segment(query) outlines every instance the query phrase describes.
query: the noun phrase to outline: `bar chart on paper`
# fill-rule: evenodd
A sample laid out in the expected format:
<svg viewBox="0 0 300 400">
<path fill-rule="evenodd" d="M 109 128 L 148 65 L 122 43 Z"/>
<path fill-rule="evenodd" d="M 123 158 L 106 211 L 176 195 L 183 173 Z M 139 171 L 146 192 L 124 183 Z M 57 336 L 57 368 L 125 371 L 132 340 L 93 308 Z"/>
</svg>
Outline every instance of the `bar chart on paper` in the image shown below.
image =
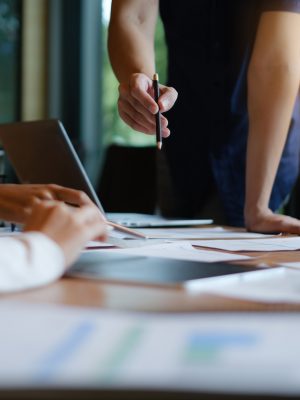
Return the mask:
<svg viewBox="0 0 300 400">
<path fill-rule="evenodd" d="M 74 308 L 7 302 L 2 301 L 0 305 L 0 315 L 2 323 L 0 333 L 0 387 L 60 387 L 125 388 L 158 389 L 252 393 L 285 393 L 300 394 L 299 369 L 300 350 L 297 333 L 300 329 L 300 316 L 296 314 L 266 314 L 246 313 L 165 314 L 123 313 Z"/>
<path fill-rule="evenodd" d="M 185 343 L 181 362 L 184 363 L 193 365 L 198 364 L 210 364 L 219 362 L 225 352 L 230 352 L 235 349 L 252 349 L 260 339 L 255 334 L 239 333 L 225 333 L 213 331 L 203 334 L 195 332 L 188 335 L 186 345 Z"/>
</svg>

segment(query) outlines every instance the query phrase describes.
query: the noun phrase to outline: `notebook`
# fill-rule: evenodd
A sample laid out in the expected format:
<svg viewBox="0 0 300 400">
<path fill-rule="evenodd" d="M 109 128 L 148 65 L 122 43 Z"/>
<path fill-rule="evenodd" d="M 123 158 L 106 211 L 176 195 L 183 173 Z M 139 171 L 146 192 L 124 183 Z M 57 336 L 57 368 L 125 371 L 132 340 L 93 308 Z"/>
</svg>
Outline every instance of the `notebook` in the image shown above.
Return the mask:
<svg viewBox="0 0 300 400">
<path fill-rule="evenodd" d="M 16 172 L 18 177 L 22 183 L 41 184 L 53 183 L 64 186 L 84 191 L 100 209 L 103 214 L 105 213 L 100 200 L 95 191 L 83 166 L 74 148 L 62 123 L 58 120 L 39 120 L 41 121 L 21 122 L 0 125 L 0 140 L 6 153 L 12 164 Z M 130 214 L 108 213 L 107 219 L 127 227 L 146 227 L 189 226 L 208 224 L 214 222 L 210 219 L 190 220 L 169 220 L 158 216 L 128 213 Z"/>
</svg>

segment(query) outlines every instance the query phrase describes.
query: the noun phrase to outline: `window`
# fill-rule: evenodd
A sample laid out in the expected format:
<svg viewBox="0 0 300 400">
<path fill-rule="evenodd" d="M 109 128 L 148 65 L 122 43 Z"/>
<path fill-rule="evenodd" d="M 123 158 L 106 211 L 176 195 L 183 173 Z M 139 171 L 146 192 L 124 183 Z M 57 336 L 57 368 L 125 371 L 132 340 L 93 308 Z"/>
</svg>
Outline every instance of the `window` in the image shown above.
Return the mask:
<svg viewBox="0 0 300 400">
<path fill-rule="evenodd" d="M 0 122 L 10 122 L 19 118 L 19 105 L 20 81 L 19 77 L 20 43 L 20 25 L 21 3 L 19 0 L 0 0 Z"/>
</svg>

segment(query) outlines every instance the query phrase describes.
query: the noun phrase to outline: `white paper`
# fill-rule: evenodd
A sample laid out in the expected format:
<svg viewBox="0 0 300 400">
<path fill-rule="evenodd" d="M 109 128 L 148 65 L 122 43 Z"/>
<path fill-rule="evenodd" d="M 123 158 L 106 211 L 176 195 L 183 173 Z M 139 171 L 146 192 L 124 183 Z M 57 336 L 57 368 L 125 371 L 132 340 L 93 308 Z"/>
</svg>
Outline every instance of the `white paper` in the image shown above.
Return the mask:
<svg viewBox="0 0 300 400">
<path fill-rule="evenodd" d="M 228 229 L 224 229 L 223 227 L 217 227 L 203 228 L 185 228 L 159 229 L 155 228 L 147 229 L 138 229 L 138 231 L 143 233 L 149 238 L 174 239 L 178 240 L 195 239 L 229 239 L 233 238 L 237 239 L 248 238 L 254 239 L 255 238 L 261 238 L 272 237 L 275 235 L 267 235 L 258 233 L 254 233 L 241 231 L 236 231 Z"/>
<path fill-rule="evenodd" d="M 86 245 L 85 247 L 88 249 L 94 249 L 101 248 L 114 247 L 114 244 L 108 243 L 110 242 L 96 241 L 89 241 Z"/>
<path fill-rule="evenodd" d="M 286 268 L 271 268 L 267 270 L 236 275 L 234 280 L 225 279 L 217 285 L 209 284 L 209 282 L 205 285 L 200 282 L 198 288 L 192 281 L 189 289 L 193 292 L 209 292 L 209 293 L 243 300 L 247 300 L 271 303 L 295 303 L 300 304 L 300 275 L 298 271 Z"/>
<path fill-rule="evenodd" d="M 238 240 L 205 240 L 190 241 L 195 246 L 206 247 L 229 251 L 283 251 L 300 250 L 300 237 L 296 237 L 277 237 L 264 239 Z"/>
<path fill-rule="evenodd" d="M 180 260 L 187 260 L 209 262 L 227 261 L 244 260 L 251 259 L 248 256 L 231 254 L 221 252 L 204 250 L 199 249 L 195 249 L 190 243 L 182 241 L 177 242 L 157 244 L 134 248 L 120 249 L 112 250 L 116 253 L 132 255 L 136 255 L 152 257 L 159 257 Z"/>
<path fill-rule="evenodd" d="M 296 270 L 300 270 L 300 261 L 296 262 L 282 262 L 277 265 L 282 266 L 287 268 L 291 268 Z"/>
<path fill-rule="evenodd" d="M 17 389 L 28 387 L 32 389 L 41 387 L 52 388 L 119 388 L 164 389 L 209 392 L 262 394 L 269 393 L 274 395 L 285 394 L 300 395 L 300 349 L 299 342 L 300 314 L 234 313 L 162 314 L 116 313 L 93 310 L 45 305 L 32 305 L 24 303 L 8 303 L 1 301 L 0 306 L 1 329 L 0 334 L 0 387 Z"/>
</svg>

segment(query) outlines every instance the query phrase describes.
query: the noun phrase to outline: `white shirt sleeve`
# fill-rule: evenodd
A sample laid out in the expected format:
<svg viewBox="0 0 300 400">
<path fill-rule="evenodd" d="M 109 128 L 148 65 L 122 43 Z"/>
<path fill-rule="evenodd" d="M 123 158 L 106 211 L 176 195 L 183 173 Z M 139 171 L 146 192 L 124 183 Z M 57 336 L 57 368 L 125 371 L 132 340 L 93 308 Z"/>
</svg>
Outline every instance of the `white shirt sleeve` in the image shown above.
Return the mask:
<svg viewBox="0 0 300 400">
<path fill-rule="evenodd" d="M 38 232 L 29 232 L 12 237 L 4 237 L 0 238 L 0 292 L 6 292 L 32 288 L 41 285 L 47 284 L 57 279 L 64 273 L 64 266 L 65 262 L 63 253 L 59 246 L 45 235 Z"/>
</svg>

